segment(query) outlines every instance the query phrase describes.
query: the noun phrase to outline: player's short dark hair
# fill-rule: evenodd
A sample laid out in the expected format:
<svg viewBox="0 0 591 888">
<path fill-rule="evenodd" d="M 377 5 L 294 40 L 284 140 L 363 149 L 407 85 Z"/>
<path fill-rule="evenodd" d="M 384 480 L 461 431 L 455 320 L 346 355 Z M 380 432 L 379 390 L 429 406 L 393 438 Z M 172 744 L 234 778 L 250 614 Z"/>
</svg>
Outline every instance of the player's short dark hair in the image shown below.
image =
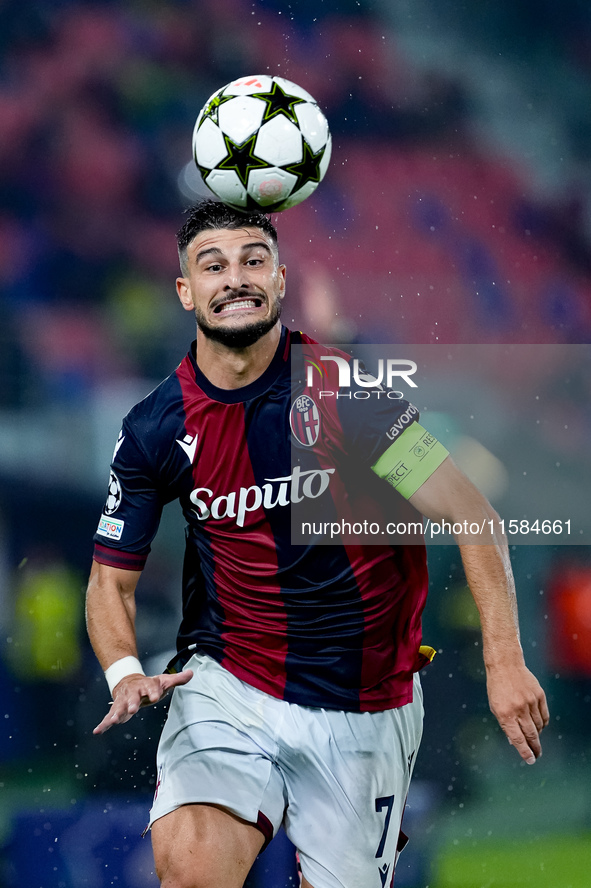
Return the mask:
<svg viewBox="0 0 591 888">
<path fill-rule="evenodd" d="M 254 211 L 241 212 L 218 201 L 205 198 L 187 210 L 186 218 L 184 223 L 177 233 L 177 244 L 182 272 L 187 272 L 187 247 L 199 233 L 205 230 L 238 229 L 249 227 L 259 228 L 267 234 L 275 246 L 277 246 L 277 232 L 269 217 L 262 212 Z"/>
</svg>

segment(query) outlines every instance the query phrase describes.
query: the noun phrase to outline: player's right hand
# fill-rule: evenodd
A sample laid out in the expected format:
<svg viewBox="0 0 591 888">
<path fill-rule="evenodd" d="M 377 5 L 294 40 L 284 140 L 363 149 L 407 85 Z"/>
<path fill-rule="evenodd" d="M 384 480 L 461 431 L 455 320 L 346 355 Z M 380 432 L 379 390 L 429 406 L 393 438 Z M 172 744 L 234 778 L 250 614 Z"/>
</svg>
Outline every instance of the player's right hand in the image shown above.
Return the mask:
<svg viewBox="0 0 591 888">
<path fill-rule="evenodd" d="M 155 704 L 165 696 L 173 687 L 185 684 L 193 677 L 193 672 L 188 669 L 176 674 L 162 674 L 150 677 L 138 673 L 127 676 L 118 683 L 113 690 L 113 701 L 110 711 L 94 729 L 92 734 L 102 734 L 115 725 L 127 722 L 141 707 Z"/>
</svg>

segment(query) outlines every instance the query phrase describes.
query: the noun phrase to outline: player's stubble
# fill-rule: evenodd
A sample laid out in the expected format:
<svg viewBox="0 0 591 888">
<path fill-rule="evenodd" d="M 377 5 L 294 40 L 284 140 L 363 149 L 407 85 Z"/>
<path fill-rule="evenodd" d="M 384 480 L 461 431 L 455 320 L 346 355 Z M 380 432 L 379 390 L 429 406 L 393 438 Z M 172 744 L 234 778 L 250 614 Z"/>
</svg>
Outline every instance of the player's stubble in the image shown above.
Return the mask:
<svg viewBox="0 0 591 888">
<path fill-rule="evenodd" d="M 274 328 L 281 315 L 282 307 L 282 300 L 275 296 L 269 317 L 248 324 L 240 328 L 217 326 L 213 326 L 208 323 L 204 314 L 199 308 L 195 307 L 195 314 L 197 325 L 203 334 L 209 339 L 224 345 L 230 348 L 241 349 L 252 345 Z M 235 291 L 234 299 L 242 299 L 249 298 L 252 294 L 241 291 Z"/>
</svg>

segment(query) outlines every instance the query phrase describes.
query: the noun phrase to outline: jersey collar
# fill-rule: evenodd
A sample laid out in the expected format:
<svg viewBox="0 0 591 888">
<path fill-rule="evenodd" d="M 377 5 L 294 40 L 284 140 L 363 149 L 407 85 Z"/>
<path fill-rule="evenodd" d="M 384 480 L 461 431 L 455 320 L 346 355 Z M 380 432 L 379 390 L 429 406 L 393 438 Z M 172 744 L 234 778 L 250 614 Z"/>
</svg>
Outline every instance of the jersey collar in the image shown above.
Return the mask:
<svg viewBox="0 0 591 888">
<path fill-rule="evenodd" d="M 244 402 L 250 400 L 267 391 L 275 381 L 286 364 L 289 356 L 289 349 L 292 332 L 282 325 L 281 337 L 274 355 L 268 367 L 260 377 L 248 385 L 235 389 L 223 389 L 213 385 L 196 364 L 196 339 L 192 344 L 188 356 L 194 371 L 196 383 L 210 399 L 229 404 Z"/>
</svg>

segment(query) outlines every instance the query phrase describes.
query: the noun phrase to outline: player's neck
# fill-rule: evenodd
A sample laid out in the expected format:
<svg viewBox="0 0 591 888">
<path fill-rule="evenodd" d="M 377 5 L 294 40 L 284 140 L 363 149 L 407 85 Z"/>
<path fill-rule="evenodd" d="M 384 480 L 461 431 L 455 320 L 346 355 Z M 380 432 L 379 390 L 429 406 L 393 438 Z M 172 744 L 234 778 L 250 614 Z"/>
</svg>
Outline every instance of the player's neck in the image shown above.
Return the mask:
<svg viewBox="0 0 591 888">
<path fill-rule="evenodd" d="M 196 363 L 201 371 L 214 386 L 228 390 L 240 388 L 250 384 L 260 377 L 272 361 L 281 337 L 281 324 L 279 320 L 270 332 L 263 336 L 254 344 L 242 349 L 234 349 L 208 338 L 198 329 L 197 334 Z"/>
</svg>

